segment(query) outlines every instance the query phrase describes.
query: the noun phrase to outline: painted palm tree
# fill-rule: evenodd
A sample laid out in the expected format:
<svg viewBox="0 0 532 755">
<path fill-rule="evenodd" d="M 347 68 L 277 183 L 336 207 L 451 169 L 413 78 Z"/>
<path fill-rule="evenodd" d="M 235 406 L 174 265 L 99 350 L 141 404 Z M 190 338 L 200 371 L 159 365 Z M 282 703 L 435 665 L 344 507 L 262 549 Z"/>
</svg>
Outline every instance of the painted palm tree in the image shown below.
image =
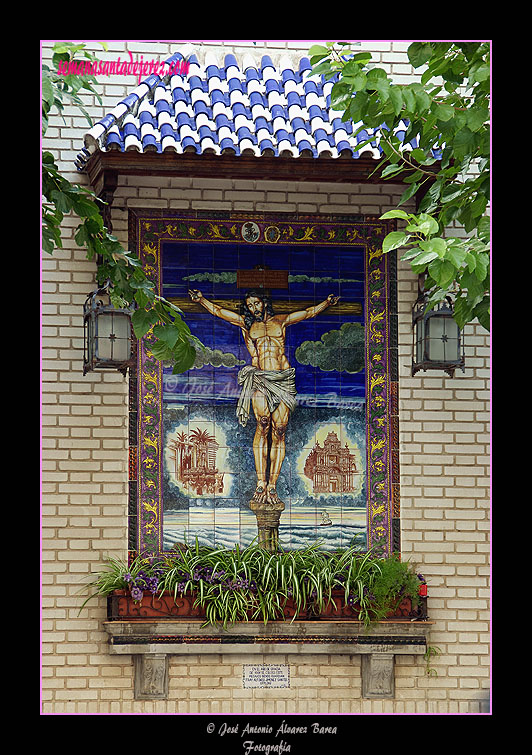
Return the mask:
<svg viewBox="0 0 532 755">
<path fill-rule="evenodd" d="M 195 466 L 206 468 L 214 465 L 214 459 L 210 459 L 209 451 L 216 451 L 218 444 L 215 438 L 205 430 L 201 430 L 200 428 L 197 428 L 191 432 L 189 438 L 193 444 L 196 455 L 196 461 Z"/>
<path fill-rule="evenodd" d="M 178 432 L 176 438 L 176 444 L 175 442 L 176 454 L 179 450 L 179 470 L 181 474 L 183 467 L 183 458 L 188 438 L 187 434 L 183 432 Z M 177 475 L 177 471 L 176 469 L 176 477 Z"/>
</svg>

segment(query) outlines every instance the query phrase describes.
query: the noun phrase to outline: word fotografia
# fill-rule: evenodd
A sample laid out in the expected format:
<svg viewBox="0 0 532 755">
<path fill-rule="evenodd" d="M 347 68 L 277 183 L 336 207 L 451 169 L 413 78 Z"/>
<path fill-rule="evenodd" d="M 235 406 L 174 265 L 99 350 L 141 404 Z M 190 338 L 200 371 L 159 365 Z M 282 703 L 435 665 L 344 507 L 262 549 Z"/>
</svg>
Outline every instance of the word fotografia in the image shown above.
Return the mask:
<svg viewBox="0 0 532 755">
<path fill-rule="evenodd" d="M 265 753 L 265 755 L 273 754 L 278 755 L 291 751 L 291 745 L 282 740 L 278 743 L 273 745 L 260 743 L 255 744 L 254 740 L 246 740 L 243 744 L 245 755 L 249 755 L 253 752 L 258 752 Z"/>
<path fill-rule="evenodd" d="M 132 75 L 137 77 L 140 85 L 142 79 L 154 73 L 160 76 L 179 74 L 183 75 L 188 73 L 190 66 L 190 62 L 180 59 L 171 63 L 155 60 L 144 61 L 143 56 L 138 60 L 133 60 L 132 54 L 128 50 L 129 60 L 122 61 L 119 56 L 117 61 L 83 60 L 60 61 L 57 73 L 61 75 L 101 75 L 105 76 L 114 75 Z"/>
</svg>

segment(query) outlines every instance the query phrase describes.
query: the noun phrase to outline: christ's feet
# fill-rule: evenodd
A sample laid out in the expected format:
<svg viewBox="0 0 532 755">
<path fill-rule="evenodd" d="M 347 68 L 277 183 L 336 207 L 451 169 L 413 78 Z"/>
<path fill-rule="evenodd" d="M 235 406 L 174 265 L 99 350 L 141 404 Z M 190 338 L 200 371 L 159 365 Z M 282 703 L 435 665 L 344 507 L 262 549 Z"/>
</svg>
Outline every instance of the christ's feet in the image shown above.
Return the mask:
<svg viewBox="0 0 532 755">
<path fill-rule="evenodd" d="M 265 484 L 259 482 L 256 489 L 254 494 L 251 500 L 253 502 L 260 503 L 264 503 L 266 500 L 266 488 Z"/>
<path fill-rule="evenodd" d="M 268 502 L 274 504 L 278 504 L 282 503 L 276 491 L 276 488 L 272 486 L 269 486 L 267 490 L 267 498 Z"/>
</svg>

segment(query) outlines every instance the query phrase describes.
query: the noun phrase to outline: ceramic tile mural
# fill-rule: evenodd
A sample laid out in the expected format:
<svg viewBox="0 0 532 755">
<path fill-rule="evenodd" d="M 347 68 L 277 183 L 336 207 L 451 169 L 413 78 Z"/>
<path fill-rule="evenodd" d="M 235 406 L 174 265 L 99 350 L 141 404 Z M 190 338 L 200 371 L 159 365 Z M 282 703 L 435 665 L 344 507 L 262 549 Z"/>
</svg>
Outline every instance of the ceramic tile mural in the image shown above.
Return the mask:
<svg viewBox="0 0 532 755">
<path fill-rule="evenodd" d="M 284 216 L 217 214 L 164 215 L 160 213 L 134 215 L 131 227 L 144 268 L 163 296 L 180 307 L 191 330 L 207 348 L 198 352 L 193 368 L 180 375 L 152 357 L 149 334 L 139 343 L 134 420 L 138 426 L 132 445 L 136 456 L 131 523 L 135 531 L 135 549 L 160 554 L 179 542 L 231 547 L 259 542 L 270 548 L 295 549 L 317 541 L 326 551 L 353 545 L 389 552 L 392 535 L 393 481 L 390 414 L 392 410 L 389 362 L 389 305 L 388 260 L 379 247 L 389 227 L 380 220 L 342 221 Z"/>
</svg>

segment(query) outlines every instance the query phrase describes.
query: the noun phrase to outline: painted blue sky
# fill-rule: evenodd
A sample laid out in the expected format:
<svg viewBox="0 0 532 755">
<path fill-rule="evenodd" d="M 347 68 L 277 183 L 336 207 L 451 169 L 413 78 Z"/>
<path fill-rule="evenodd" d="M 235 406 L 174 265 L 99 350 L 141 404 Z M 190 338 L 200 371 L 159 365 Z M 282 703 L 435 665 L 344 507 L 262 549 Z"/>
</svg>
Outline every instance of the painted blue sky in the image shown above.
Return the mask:
<svg viewBox="0 0 532 755">
<path fill-rule="evenodd" d="M 364 253 L 361 247 L 333 247 L 278 245 L 179 243 L 168 242 L 163 245 L 163 296 L 167 298 L 188 298 L 189 288 L 199 288 L 205 297 L 241 300 L 245 291 L 236 287 L 236 273 L 238 269 L 251 270 L 257 265 L 263 264 L 274 270 L 289 270 L 289 290 L 270 290 L 275 310 L 275 300 L 289 300 L 291 311 L 297 311 L 304 303 L 320 303 L 331 293 L 340 296 L 342 302 L 359 302 L 364 307 Z M 286 352 L 290 364 L 296 368 L 296 384 L 298 396 L 335 397 L 341 401 L 361 400 L 365 395 L 365 369 L 355 373 L 339 369 L 325 370 L 311 364 L 301 364 L 296 357 L 296 349 L 306 342 L 320 342 L 324 336 L 340 329 L 346 323 L 363 325 L 364 316 L 340 316 L 333 306 L 315 318 L 291 326 L 287 329 Z M 200 394 L 207 400 L 220 395 L 233 396 L 236 389 L 236 376 L 242 364 L 231 366 L 206 366 L 190 370 L 182 376 L 165 376 L 165 400 L 183 400 L 184 394 L 192 398 L 201 384 Z M 240 329 L 205 312 L 200 314 L 187 313 L 185 318 L 192 332 L 207 346 L 224 354 L 233 354 L 233 361 L 249 363 L 249 354 L 244 344 Z M 336 353 L 338 364 L 349 364 L 349 349 L 343 349 L 340 356 Z M 344 326 L 341 344 L 350 342 L 344 339 L 347 332 Z M 308 354 L 313 347 L 307 344 Z"/>
</svg>

